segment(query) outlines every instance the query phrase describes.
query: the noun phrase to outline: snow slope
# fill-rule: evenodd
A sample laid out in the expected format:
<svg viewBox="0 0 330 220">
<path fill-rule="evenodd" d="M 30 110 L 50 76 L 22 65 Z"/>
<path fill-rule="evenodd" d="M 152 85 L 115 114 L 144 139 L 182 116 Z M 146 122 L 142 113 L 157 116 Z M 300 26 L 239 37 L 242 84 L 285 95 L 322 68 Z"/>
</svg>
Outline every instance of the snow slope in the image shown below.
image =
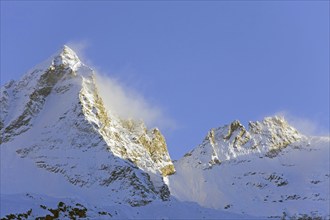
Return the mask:
<svg viewBox="0 0 330 220">
<path fill-rule="evenodd" d="M 282 118 L 278 117 L 266 118 L 261 122 L 250 122 L 248 131 L 237 120 L 230 124 L 210 131 L 202 144 L 197 147 L 175 163 L 176 173 L 168 178 L 169 186 L 172 195 L 182 201 L 194 201 L 203 206 L 220 210 L 229 210 L 230 212 L 265 217 L 301 216 L 305 214 L 309 216 L 329 218 L 329 194 L 329 166 L 329 137 L 307 137 L 300 134 Z"/>
<path fill-rule="evenodd" d="M 97 204 L 79 199 L 74 199 L 67 197 L 59 198 L 36 194 L 14 194 L 10 195 L 2 195 L 1 198 L 2 209 L 1 216 L 8 216 L 13 213 L 26 214 L 28 219 L 34 219 L 39 217 L 54 216 L 57 210 L 59 219 L 69 219 L 72 213 L 75 218 L 99 219 L 220 219 L 245 219 L 243 218 L 251 219 L 251 216 L 244 216 L 224 211 L 215 210 L 202 207 L 195 203 L 184 202 L 180 202 L 174 199 L 164 202 L 156 201 L 145 206 L 133 207 L 123 204 L 110 205 L 105 203 L 101 204 Z M 72 212 L 75 208 L 81 211 Z"/>
</svg>

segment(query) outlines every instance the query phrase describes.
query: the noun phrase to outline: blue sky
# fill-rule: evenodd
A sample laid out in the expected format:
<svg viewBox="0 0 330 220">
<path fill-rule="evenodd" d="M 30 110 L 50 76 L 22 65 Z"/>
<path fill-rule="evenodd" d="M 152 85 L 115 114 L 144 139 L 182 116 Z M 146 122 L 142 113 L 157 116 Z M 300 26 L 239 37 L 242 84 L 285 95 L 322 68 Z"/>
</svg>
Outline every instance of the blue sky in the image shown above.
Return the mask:
<svg viewBox="0 0 330 220">
<path fill-rule="evenodd" d="M 177 2 L 167 1 L 156 2 L 146 1 L 51 1 L 1 1 L 1 85 L 11 79 L 18 79 L 28 70 L 54 53 L 64 44 L 69 43 L 83 47 L 86 61 L 110 76 L 118 79 L 127 87 L 139 92 L 150 104 L 161 108 L 164 114 L 175 122 L 175 128 L 163 128 L 171 155 L 175 160 L 201 142 L 209 129 L 225 124 L 237 119 L 246 125 L 249 120 L 259 120 L 266 116 L 283 112 L 302 129 L 314 134 L 329 133 L 329 1 L 181 1 Z"/>
</svg>

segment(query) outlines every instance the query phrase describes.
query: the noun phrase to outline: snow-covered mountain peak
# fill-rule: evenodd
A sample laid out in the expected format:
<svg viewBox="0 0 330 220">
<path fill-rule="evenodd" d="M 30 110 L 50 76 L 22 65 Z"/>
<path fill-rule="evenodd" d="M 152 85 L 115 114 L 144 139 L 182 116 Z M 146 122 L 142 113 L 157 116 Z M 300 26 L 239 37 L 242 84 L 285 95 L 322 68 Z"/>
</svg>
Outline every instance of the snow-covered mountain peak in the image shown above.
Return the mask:
<svg viewBox="0 0 330 220">
<path fill-rule="evenodd" d="M 274 116 L 272 117 L 265 117 L 260 123 L 259 121 L 253 122 L 250 121 L 249 124 L 249 131 L 251 131 L 257 133 L 261 131 L 261 129 L 263 130 L 267 130 L 271 132 L 275 132 L 280 129 L 283 132 L 287 132 L 292 131 L 295 133 L 299 132 L 287 122 L 284 117 L 280 116 Z"/>
<path fill-rule="evenodd" d="M 253 143 L 256 149 L 258 149 L 262 152 L 266 154 L 266 156 L 272 157 L 276 156 L 279 152 L 290 144 L 298 141 L 305 137 L 301 134 L 282 117 L 280 116 L 275 116 L 273 117 L 268 117 L 264 118 L 261 122 L 255 121 L 257 122 L 249 122 L 249 132 L 253 138 Z"/>
<path fill-rule="evenodd" d="M 264 120 L 249 123 L 248 130 L 237 120 L 227 125 L 211 129 L 202 143 L 175 163 L 176 173 L 169 177 L 169 185 L 172 195 L 183 201 L 195 201 L 204 206 L 239 213 L 262 216 L 266 218 L 287 219 L 329 219 L 329 182 L 330 178 L 329 169 L 329 137 L 306 137 L 301 134 L 282 117 L 275 116 L 262 119 Z"/>
<path fill-rule="evenodd" d="M 275 116 L 273 117 L 266 117 L 260 123 L 259 121 L 253 122 L 249 122 L 249 128 L 247 129 L 237 120 L 236 120 L 229 124 L 216 128 L 210 130 L 202 143 L 188 154 L 187 152 L 185 159 L 191 163 L 195 163 L 196 167 L 207 168 L 225 161 L 229 161 L 245 155 L 253 154 L 254 155 L 264 155 L 270 157 L 274 157 L 283 149 L 290 144 L 302 139 L 303 137 L 296 129 L 289 125 L 283 117 Z"/>
<path fill-rule="evenodd" d="M 60 51 L 54 56 L 54 66 L 59 66 L 61 65 L 74 67 L 76 65 L 80 63 L 80 60 L 76 53 L 69 47 L 66 45 L 64 45 Z"/>
<path fill-rule="evenodd" d="M 173 174 L 175 170 L 168 152 L 165 140 L 158 129 L 148 130 L 143 122 L 138 122 L 118 117 L 105 108 L 96 83 L 93 70 L 82 63 L 74 51 L 65 45 L 62 50 L 46 62 L 29 72 L 18 81 L 11 82 L 1 88 L 0 106 L 2 111 L 0 116 L 1 148 L 3 155 L 25 158 L 34 164 L 36 169 L 41 168 L 46 172 L 57 173 L 61 175 L 63 180 L 73 185 L 88 188 L 108 187 L 119 192 L 118 199 L 111 197 L 104 199 L 109 200 L 125 201 L 133 206 L 142 205 L 158 199 L 166 200 L 170 194 L 163 180 L 163 176 Z M 124 191 L 129 194 L 122 198 L 120 191 Z M 5 164 L 7 160 L 5 156 L 0 158 Z M 6 175 L 7 183 L 12 180 Z M 5 186 L 11 188 L 10 183 Z"/>
</svg>

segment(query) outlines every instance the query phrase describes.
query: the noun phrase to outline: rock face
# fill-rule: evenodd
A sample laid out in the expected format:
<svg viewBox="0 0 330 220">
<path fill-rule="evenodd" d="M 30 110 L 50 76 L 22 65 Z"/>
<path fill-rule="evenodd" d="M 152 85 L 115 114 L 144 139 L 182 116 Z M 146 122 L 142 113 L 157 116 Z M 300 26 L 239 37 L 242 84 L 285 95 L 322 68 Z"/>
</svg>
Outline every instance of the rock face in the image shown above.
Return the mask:
<svg viewBox="0 0 330 220">
<path fill-rule="evenodd" d="M 284 218 L 329 218 L 329 188 L 330 182 L 329 165 L 329 137 L 308 137 L 301 134 L 281 117 L 269 117 L 259 122 L 250 122 L 247 130 L 238 120 L 227 125 L 210 130 L 202 143 L 175 163 L 176 173 L 169 177 L 169 187 L 172 195 L 182 201 L 193 201 L 203 206 L 252 216 Z"/>
<path fill-rule="evenodd" d="M 111 195 L 101 195 L 107 197 L 112 201 L 128 203 L 132 206 L 141 206 L 158 199 L 167 200 L 170 194 L 167 186 L 163 181 L 163 177 L 175 173 L 174 167 L 169 156 L 164 138 L 158 129 L 147 130 L 143 122 L 123 119 L 106 110 L 101 97 L 99 96 L 94 71 L 82 63 L 74 52 L 69 47 L 65 46 L 62 50 L 48 61 L 28 73 L 19 82 L 11 81 L 1 88 L 1 112 L 0 121 L 1 137 L 1 149 L 4 154 L 13 154 L 34 162 L 36 167 L 58 174 L 72 184 L 84 188 L 107 187 Z M 6 172 L 9 165 L 5 163 L 5 159 L 1 158 L 3 167 L 2 172 Z M 10 180 L 4 183 L 9 185 Z"/>
</svg>

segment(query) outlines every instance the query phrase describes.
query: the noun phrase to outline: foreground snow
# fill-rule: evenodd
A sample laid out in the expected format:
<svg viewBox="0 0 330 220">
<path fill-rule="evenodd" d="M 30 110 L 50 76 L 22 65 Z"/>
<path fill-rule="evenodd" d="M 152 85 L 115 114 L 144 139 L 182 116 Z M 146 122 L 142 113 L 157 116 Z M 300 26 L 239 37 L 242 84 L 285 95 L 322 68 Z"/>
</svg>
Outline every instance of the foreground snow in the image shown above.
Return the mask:
<svg viewBox="0 0 330 220">
<path fill-rule="evenodd" d="M 179 202 L 175 200 L 164 202 L 155 202 L 146 206 L 138 207 L 133 207 L 122 204 L 120 205 L 111 205 L 90 203 L 80 199 L 64 198 L 58 198 L 35 194 L 12 194 L 10 195 L 1 195 L 1 217 L 9 216 L 11 214 L 27 214 L 29 218 L 45 217 L 46 215 L 53 216 L 58 211 L 60 219 L 69 218 L 70 214 L 76 214 L 75 217 L 98 219 L 181 219 L 227 219 L 250 218 L 252 217 L 234 214 L 224 211 L 220 211 L 212 209 L 204 208 L 194 203 L 184 202 Z M 61 207 L 66 207 L 65 210 Z M 78 210 L 75 212 L 72 210 Z"/>
</svg>

